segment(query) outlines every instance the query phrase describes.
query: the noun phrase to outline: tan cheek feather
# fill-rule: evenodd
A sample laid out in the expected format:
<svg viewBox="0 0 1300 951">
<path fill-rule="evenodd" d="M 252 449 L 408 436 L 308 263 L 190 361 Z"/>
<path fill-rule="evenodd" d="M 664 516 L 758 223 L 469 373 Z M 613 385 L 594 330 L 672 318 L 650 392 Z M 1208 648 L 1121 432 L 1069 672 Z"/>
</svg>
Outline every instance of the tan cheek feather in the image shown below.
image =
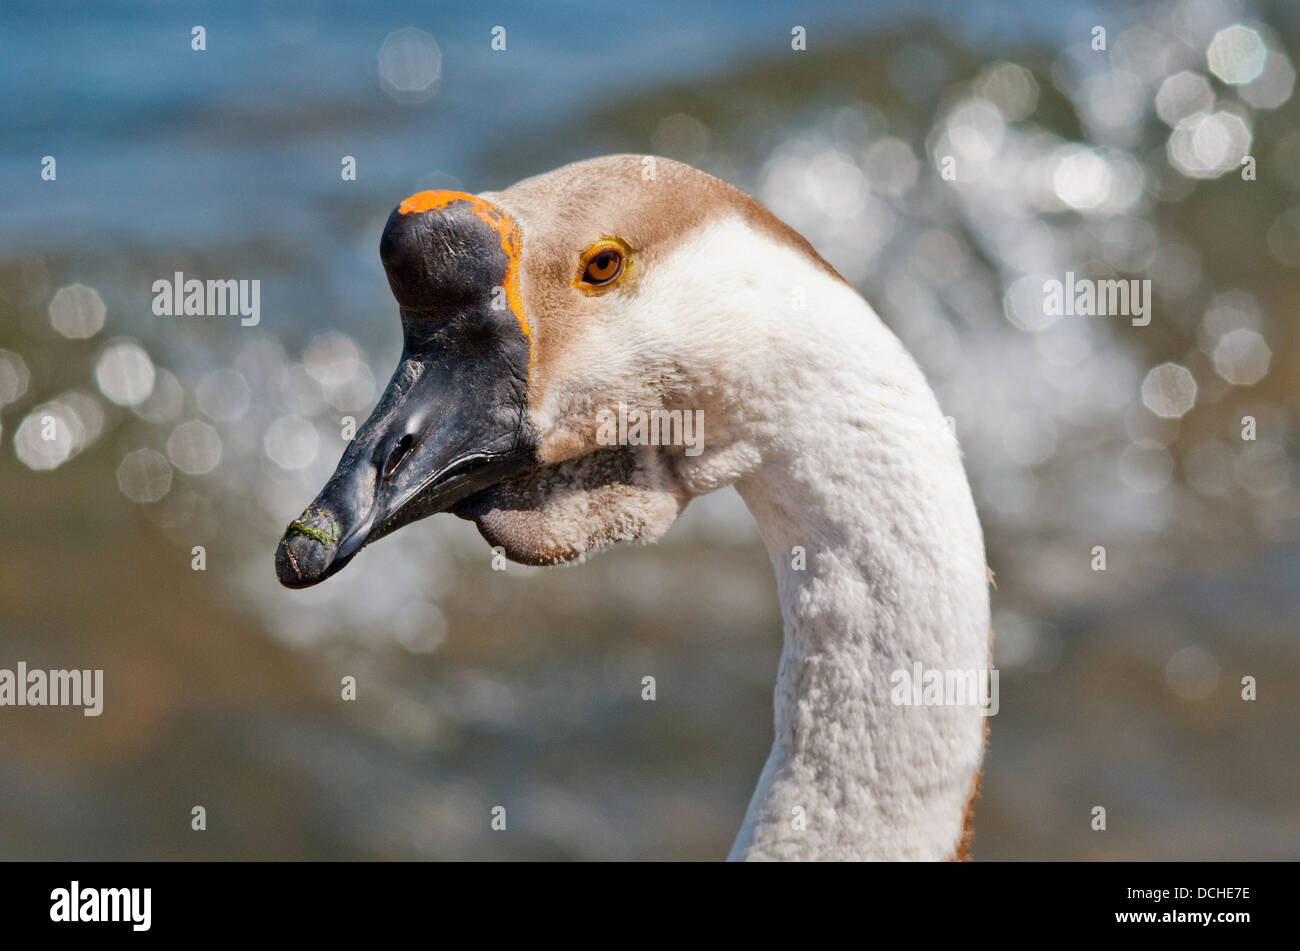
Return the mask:
<svg viewBox="0 0 1300 951">
<path fill-rule="evenodd" d="M 571 430 L 563 430 L 547 436 L 538 449 L 538 458 L 545 463 L 554 463 L 577 457 L 587 451 L 587 440 L 578 432 Z"/>
</svg>

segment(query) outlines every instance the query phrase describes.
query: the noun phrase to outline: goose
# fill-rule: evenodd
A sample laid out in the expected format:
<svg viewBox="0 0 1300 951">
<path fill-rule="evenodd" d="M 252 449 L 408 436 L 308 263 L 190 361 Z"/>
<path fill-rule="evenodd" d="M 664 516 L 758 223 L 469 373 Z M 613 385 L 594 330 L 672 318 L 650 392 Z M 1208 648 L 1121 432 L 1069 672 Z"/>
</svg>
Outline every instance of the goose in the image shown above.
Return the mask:
<svg viewBox="0 0 1300 951">
<path fill-rule="evenodd" d="M 527 566 L 577 562 L 616 543 L 657 541 L 692 498 L 733 485 L 755 519 L 775 572 L 785 637 L 774 689 L 774 740 L 729 856 L 733 860 L 966 860 L 988 723 L 977 704 L 900 701 L 898 671 L 987 671 L 990 649 L 988 572 L 981 528 L 955 437 L 919 367 L 862 296 L 797 233 L 743 191 L 691 167 L 659 156 L 617 155 L 577 162 L 495 192 L 424 191 L 407 198 L 391 213 L 380 240 L 380 256 L 401 316 L 404 349 L 392 379 L 319 495 L 287 529 L 276 550 L 277 577 L 288 588 L 315 585 L 340 570 L 366 545 L 417 519 L 446 511 L 474 522 L 487 543 Z M 621 408 L 702 413 L 705 437 L 696 453 L 644 439 L 612 445 L 601 424 Z"/>
</svg>

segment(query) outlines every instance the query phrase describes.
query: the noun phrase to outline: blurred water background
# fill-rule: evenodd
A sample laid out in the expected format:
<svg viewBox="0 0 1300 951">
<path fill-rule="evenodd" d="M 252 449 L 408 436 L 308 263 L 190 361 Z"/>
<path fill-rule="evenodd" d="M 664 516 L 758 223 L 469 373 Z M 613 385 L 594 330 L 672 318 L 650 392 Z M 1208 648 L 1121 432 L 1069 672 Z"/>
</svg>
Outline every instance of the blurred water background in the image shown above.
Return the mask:
<svg viewBox="0 0 1300 951">
<path fill-rule="evenodd" d="M 437 4 L 4 4 L 0 28 L 0 665 L 105 669 L 105 713 L 93 719 L 72 708 L 0 710 L 0 858 L 719 858 L 727 853 L 768 748 L 781 623 L 769 564 L 743 503 L 730 491 L 695 502 L 658 547 L 621 549 L 574 569 L 493 571 L 473 525 L 439 516 L 383 540 L 322 588 L 290 593 L 276 584 L 271 559 L 279 534 L 329 476 L 343 448 L 342 417 L 365 418 L 400 351 L 399 327 L 376 251 L 385 216 L 404 195 L 427 188 L 495 189 L 569 161 L 615 151 L 664 153 L 740 184 L 806 235 L 893 326 L 929 374 L 963 445 L 990 547 L 1001 693 L 976 820 L 977 859 L 1296 858 L 1299 854 L 1300 502 L 1296 496 L 1300 144 L 1294 88 L 1300 8 L 1225 0 L 1123 4 L 948 2 L 749 4 L 740 0 L 610 7 L 564 1 L 526 7 Z M 1150 279 L 1152 322 L 1044 315 L 1041 286 L 1066 275 Z M 188 277 L 261 280 L 261 321 L 154 316 L 152 283 L 180 271 Z M 489 830 L 493 806 L 508 808 L 507 832 Z M 207 808 L 207 831 L 190 831 L 191 806 Z M 357 701 L 339 699 L 341 677 L 357 677 Z M 1107 807 L 1107 832 L 1091 831 L 1092 806 Z M 639 699 L 644 675 L 657 677 L 658 700 Z M 791 50 L 792 26 L 807 28 L 807 52 Z M 1258 678 L 1258 700 L 1241 700 L 1242 677 Z M 206 27 L 206 52 L 190 50 L 193 25 Z M 40 418 L 53 415 L 59 438 L 40 439 Z M 506 26 L 506 52 L 490 49 L 494 25 Z M 206 572 L 190 570 L 194 545 L 206 547 Z M 357 180 L 341 180 L 342 156 L 356 157 Z M 43 156 L 56 157 L 57 180 L 41 181 Z"/>
</svg>

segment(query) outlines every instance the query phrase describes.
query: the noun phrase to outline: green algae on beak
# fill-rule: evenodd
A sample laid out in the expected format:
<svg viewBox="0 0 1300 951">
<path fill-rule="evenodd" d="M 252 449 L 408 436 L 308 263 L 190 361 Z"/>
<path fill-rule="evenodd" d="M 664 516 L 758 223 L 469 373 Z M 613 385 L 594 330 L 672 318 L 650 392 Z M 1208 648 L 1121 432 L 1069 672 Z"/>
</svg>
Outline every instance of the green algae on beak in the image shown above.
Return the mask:
<svg viewBox="0 0 1300 951">
<path fill-rule="evenodd" d="M 324 545 L 336 547 L 339 540 L 338 523 L 332 519 L 328 519 L 329 531 L 326 532 L 312 526 L 308 520 L 315 518 L 324 518 L 324 513 L 319 510 L 313 515 L 313 506 L 309 506 L 299 518 L 290 523 L 286 531 L 286 535 L 301 534 L 313 539 Z"/>
<path fill-rule="evenodd" d="M 276 573 L 281 583 L 289 587 L 306 587 L 321 580 L 335 559 L 341 538 L 338 523 L 331 514 L 314 505 L 310 505 L 299 518 L 289 524 L 276 553 Z"/>
</svg>

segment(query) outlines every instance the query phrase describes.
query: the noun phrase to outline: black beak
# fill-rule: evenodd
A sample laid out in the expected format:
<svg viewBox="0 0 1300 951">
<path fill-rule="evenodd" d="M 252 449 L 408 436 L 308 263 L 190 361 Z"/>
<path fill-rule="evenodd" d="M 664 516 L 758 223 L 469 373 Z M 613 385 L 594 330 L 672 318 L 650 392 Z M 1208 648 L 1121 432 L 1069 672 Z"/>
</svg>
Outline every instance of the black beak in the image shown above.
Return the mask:
<svg viewBox="0 0 1300 951">
<path fill-rule="evenodd" d="M 517 298 L 519 235 L 513 221 L 500 209 L 475 197 L 454 192 L 427 192 L 410 198 L 391 215 L 379 247 L 391 287 L 401 309 L 405 345 L 401 360 L 377 407 L 347 447 L 333 476 L 303 514 L 289 525 L 276 551 L 276 572 L 282 584 L 294 588 L 314 585 L 340 570 L 367 544 L 414 520 L 452 508 L 457 502 L 535 463 L 535 438 L 525 410 L 531 344 Z"/>
</svg>

